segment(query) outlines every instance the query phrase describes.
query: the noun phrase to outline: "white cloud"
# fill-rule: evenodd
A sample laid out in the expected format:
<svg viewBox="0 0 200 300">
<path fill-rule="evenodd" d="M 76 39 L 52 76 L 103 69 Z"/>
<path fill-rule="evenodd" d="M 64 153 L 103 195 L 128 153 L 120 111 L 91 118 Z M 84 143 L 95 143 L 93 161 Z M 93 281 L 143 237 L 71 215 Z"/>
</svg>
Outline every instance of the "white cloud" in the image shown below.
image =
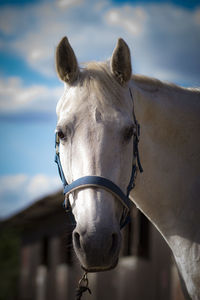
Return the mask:
<svg viewBox="0 0 200 300">
<path fill-rule="evenodd" d="M 50 87 L 42 85 L 37 85 L 25 86 L 20 78 L 16 77 L 5 78 L 0 78 L 0 99 L 1 97 L 0 105 L 0 109 L 1 113 L 4 113 L 34 111 L 38 112 L 39 111 L 47 112 L 51 111 L 55 111 L 56 104 L 61 96 L 63 91 L 63 87 Z"/>
<path fill-rule="evenodd" d="M 200 56 L 199 52 L 200 42 L 200 37 L 199 33 L 200 29 L 200 8 L 189 10 L 180 6 L 176 6 L 172 4 L 133 4 L 116 6 L 112 2 L 108 0 L 100 2 L 96 0 L 59 0 L 55 1 L 48 1 L 25 5 L 24 10 L 20 10 L 15 7 L 8 7 L 4 10 L 0 12 L 0 26 L 3 33 L 13 38 L 7 40 L 0 41 L 0 46 L 15 52 L 22 56 L 30 67 L 47 76 L 51 76 L 55 75 L 54 66 L 54 56 L 55 48 L 58 42 L 64 35 L 68 36 L 80 62 L 91 60 L 103 60 L 111 55 L 116 39 L 120 36 L 126 39 L 132 51 L 133 61 L 134 62 L 133 69 L 140 73 L 153 76 L 161 76 L 160 79 L 171 80 L 192 84 L 196 81 L 199 82 Z"/>
<path fill-rule="evenodd" d="M 39 174 L 35 176 L 34 176 L 29 182 L 27 186 L 27 193 L 34 199 L 35 199 L 45 194 L 50 193 L 50 191 L 53 191 L 59 187 L 61 187 L 59 176 L 51 177 L 47 177 L 47 176 L 43 174 Z"/>
<path fill-rule="evenodd" d="M 0 177 L 0 185 L 1 189 L 0 192 L 2 196 L 3 190 L 7 193 L 10 192 L 15 192 L 16 189 L 19 188 L 24 185 L 27 181 L 28 177 L 24 174 L 20 174 L 16 175 L 12 175 L 4 176 Z"/>
<path fill-rule="evenodd" d="M 1 8 L 0 17 L 0 32 L 1 32 L 6 35 L 9 36 L 15 33 L 17 33 L 17 28 L 23 26 L 24 21 L 28 18 L 26 9 L 22 10 L 18 7 L 6 6 L 7 7 Z"/>
<path fill-rule="evenodd" d="M 98 1 L 84 0 L 86 1 L 72 1 L 66 0 L 62 2 L 63 6 L 60 6 L 61 2 L 56 3 L 52 2 L 41 3 L 37 5 L 29 6 L 29 16 L 33 21 L 32 28 L 27 30 L 19 23 L 13 24 L 13 27 L 18 27 L 19 35 L 8 44 L 8 47 L 25 59 L 29 66 L 48 77 L 55 75 L 54 64 L 54 55 L 57 44 L 62 37 L 66 35 L 69 37 L 71 42 L 78 53 L 80 61 L 86 61 L 89 59 L 95 59 L 98 54 L 104 57 L 105 48 L 108 48 L 111 43 L 110 32 L 108 32 L 101 14 L 107 4 L 104 3 L 100 6 Z M 92 40 L 93 49 L 88 47 L 91 42 L 91 36 Z M 17 10 L 15 14 L 19 14 Z"/>
<path fill-rule="evenodd" d="M 118 25 L 118 26 L 123 28 L 128 31 L 135 36 L 141 35 L 145 29 L 146 21 L 148 16 L 144 8 L 140 6 L 133 7 L 129 5 L 125 5 L 124 7 L 120 8 L 115 8 L 111 10 L 106 14 L 105 18 L 108 23 L 112 25 Z"/>
<path fill-rule="evenodd" d="M 38 174 L 34 176 L 30 176 L 23 174 L 19 174 L 15 175 L 0 176 L 0 217 L 5 217 L 27 206 L 31 203 L 37 200 L 42 197 L 61 189 L 61 185 L 60 180 L 58 176 L 54 177 L 51 177 L 44 174 Z"/>
<path fill-rule="evenodd" d="M 1 8 L 0 13 L 0 49 L 6 53 L 18 55 L 33 69 L 48 77 L 55 76 L 54 54 L 57 43 L 64 35 L 68 36 L 71 43 L 80 62 L 91 60 L 104 60 L 110 57 L 118 37 L 124 38 L 130 46 L 133 62 L 133 71 L 165 80 L 184 83 L 188 85 L 200 85 L 200 7 L 192 10 L 170 4 L 133 4 L 116 6 L 111 0 L 60 0 L 52 1 L 29 2 L 29 4 L 17 6 L 8 5 Z M 38 112 L 47 112 L 51 111 L 54 113 L 57 101 L 63 93 L 63 86 L 54 87 L 40 84 L 25 85 L 25 80 L 18 77 L 4 78 L 0 76 L 0 113 Z M 1 215 L 5 215 L 39 197 L 51 191 L 60 184 L 59 178 L 50 177 L 41 174 L 31 177 L 21 174 L 12 176 L 0 177 L 0 183 Z"/>
<path fill-rule="evenodd" d="M 200 54 L 199 50 L 200 44 L 200 35 L 199 8 L 192 10 L 170 4 L 149 4 L 143 5 L 131 5 L 118 8 L 113 8 L 107 12 L 105 19 L 110 25 L 119 29 L 127 33 L 130 41 L 129 45 L 132 50 L 133 58 L 133 71 L 135 69 L 141 73 L 159 78 L 164 80 L 173 81 L 190 85 L 200 85 L 199 77 L 200 69 Z"/>
<path fill-rule="evenodd" d="M 62 8 L 64 8 L 72 6 L 78 5 L 84 2 L 84 0 L 57 0 L 58 7 L 59 6 Z"/>
</svg>

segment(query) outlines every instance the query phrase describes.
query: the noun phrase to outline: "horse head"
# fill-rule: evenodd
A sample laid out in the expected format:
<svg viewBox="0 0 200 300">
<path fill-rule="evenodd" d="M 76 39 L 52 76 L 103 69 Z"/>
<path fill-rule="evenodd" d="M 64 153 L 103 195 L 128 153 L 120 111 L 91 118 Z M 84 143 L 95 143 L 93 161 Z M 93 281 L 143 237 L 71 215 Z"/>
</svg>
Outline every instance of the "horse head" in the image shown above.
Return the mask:
<svg viewBox="0 0 200 300">
<path fill-rule="evenodd" d="M 130 180 L 132 170 L 133 144 L 134 133 L 136 129 L 133 114 L 133 102 L 130 96 L 129 83 L 132 74 L 129 48 L 123 40 L 119 39 L 111 58 L 110 63 L 89 63 L 83 69 L 79 68 L 75 54 L 66 37 L 60 41 L 56 51 L 56 64 L 58 76 L 65 84 L 64 92 L 57 105 L 57 112 L 58 120 L 56 132 L 59 140 L 60 162 L 66 180 L 69 184 L 85 176 L 96 176 L 106 178 L 120 188 L 125 194 Z M 76 226 L 73 232 L 73 243 L 75 251 L 83 268 L 89 272 L 107 270 L 116 266 L 118 259 L 121 241 L 120 226 L 121 219 L 124 211 L 124 207 L 117 197 L 107 189 L 89 184 L 69 192 L 67 196 L 76 221 Z"/>
</svg>

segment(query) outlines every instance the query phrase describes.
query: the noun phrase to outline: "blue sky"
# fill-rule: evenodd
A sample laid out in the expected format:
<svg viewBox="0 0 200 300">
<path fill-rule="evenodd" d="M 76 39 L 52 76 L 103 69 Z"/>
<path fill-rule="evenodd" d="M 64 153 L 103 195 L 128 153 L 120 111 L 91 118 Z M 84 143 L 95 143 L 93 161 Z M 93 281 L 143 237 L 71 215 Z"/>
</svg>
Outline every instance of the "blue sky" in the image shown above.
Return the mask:
<svg viewBox="0 0 200 300">
<path fill-rule="evenodd" d="M 75 51 L 80 63 L 91 60 L 104 60 L 110 57 L 118 37 L 123 37 L 130 46 L 132 57 L 133 71 L 185 86 L 200 86 L 200 2 L 195 0 L 157 1 L 82 0 L 59 0 L 29 1 L 6 0 L 8 1 L 0 1 L 0 136 L 1 140 L 0 171 L 0 217 L 5 217 L 18 211 L 32 202 L 47 194 L 57 190 L 61 187 L 54 161 L 54 131 L 56 123 L 55 105 L 62 93 L 63 84 L 57 79 L 54 64 L 54 55 L 56 45 L 63 36 L 67 35 Z"/>
</svg>

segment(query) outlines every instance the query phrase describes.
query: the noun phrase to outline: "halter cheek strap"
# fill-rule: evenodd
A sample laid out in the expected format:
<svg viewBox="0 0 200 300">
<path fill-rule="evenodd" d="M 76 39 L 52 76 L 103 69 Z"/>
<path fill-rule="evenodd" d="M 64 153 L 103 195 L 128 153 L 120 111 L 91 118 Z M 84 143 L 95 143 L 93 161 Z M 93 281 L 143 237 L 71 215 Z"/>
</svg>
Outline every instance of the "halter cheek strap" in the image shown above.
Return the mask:
<svg viewBox="0 0 200 300">
<path fill-rule="evenodd" d="M 130 201 L 127 194 L 126 196 L 123 191 L 114 183 L 110 180 L 106 178 L 98 176 L 85 176 L 78 179 L 74 181 L 70 184 L 68 184 L 65 178 L 61 164 L 59 152 L 56 152 L 55 158 L 55 162 L 57 163 L 60 177 L 63 183 L 65 199 L 63 205 L 65 209 L 67 212 L 71 212 L 71 208 L 69 200 L 69 197 L 70 193 L 87 188 L 100 188 L 105 190 L 111 193 L 114 197 L 120 201 L 123 206 L 124 207 L 122 216 L 120 222 L 120 228 L 122 228 L 128 223 L 129 219 L 129 205 Z M 133 173 L 133 177 L 134 179 L 134 175 Z"/>
<path fill-rule="evenodd" d="M 143 173 L 143 170 L 140 161 L 138 147 L 140 132 L 140 127 L 136 119 L 135 114 L 133 109 L 134 123 L 135 121 L 136 131 L 133 137 L 133 160 L 132 171 L 130 181 L 128 185 L 126 195 L 115 183 L 108 179 L 100 176 L 85 176 L 78 179 L 69 184 L 67 182 L 61 165 L 59 149 L 60 142 L 57 132 L 55 138 L 55 149 L 56 147 L 55 161 L 57 164 L 60 177 L 63 184 L 64 190 L 65 199 L 63 205 L 67 212 L 71 212 L 71 208 L 69 200 L 69 194 L 77 190 L 81 190 L 85 188 L 100 188 L 105 190 L 111 193 L 114 197 L 120 201 L 123 206 L 123 211 L 120 222 L 120 229 L 124 227 L 128 223 L 130 219 L 129 213 L 130 209 L 130 201 L 129 197 L 130 191 L 135 187 L 135 181 L 137 173 L 137 166 L 138 164 L 139 171 Z M 132 94 L 130 89 L 130 95 L 133 101 Z"/>
</svg>

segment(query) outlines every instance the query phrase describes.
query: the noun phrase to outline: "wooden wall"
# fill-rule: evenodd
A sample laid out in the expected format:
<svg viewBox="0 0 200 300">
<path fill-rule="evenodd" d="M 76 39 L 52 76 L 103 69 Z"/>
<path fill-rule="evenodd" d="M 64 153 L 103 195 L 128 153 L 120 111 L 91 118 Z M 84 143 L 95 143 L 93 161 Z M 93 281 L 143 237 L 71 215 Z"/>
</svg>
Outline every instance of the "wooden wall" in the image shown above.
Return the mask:
<svg viewBox="0 0 200 300">
<path fill-rule="evenodd" d="M 108 300 L 112 299 L 119 300 L 130 300 L 134 299 L 143 300 L 184 300 L 175 294 L 174 281 L 174 276 L 172 270 L 171 252 L 163 239 L 157 231 L 141 213 L 133 206 L 132 211 L 132 222 L 123 229 L 123 242 L 121 252 L 121 257 L 118 266 L 114 270 L 100 273 L 89 274 L 90 287 L 92 291 L 92 295 L 82 299 L 99 300 Z M 21 252 L 20 300 L 73 300 L 76 286 L 82 274 L 82 271 L 70 245 L 71 243 L 71 232 L 74 227 L 70 225 L 70 221 L 62 210 L 45 217 L 33 220 L 28 225 L 23 232 Z"/>
</svg>

